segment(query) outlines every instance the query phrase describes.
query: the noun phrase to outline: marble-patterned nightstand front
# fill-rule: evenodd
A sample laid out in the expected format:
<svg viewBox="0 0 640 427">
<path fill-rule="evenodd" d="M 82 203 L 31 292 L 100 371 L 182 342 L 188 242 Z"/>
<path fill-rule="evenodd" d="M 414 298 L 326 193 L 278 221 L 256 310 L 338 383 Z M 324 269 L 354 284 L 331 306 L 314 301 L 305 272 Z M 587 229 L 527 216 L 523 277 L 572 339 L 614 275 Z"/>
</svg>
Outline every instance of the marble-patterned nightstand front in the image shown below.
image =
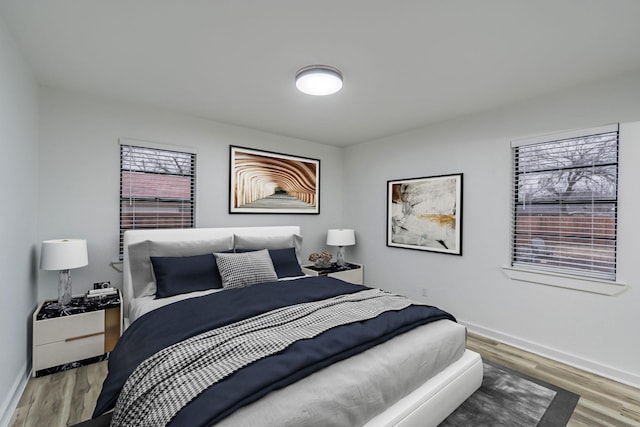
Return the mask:
<svg viewBox="0 0 640 427">
<path fill-rule="evenodd" d="M 120 335 L 122 322 L 121 305 L 121 294 L 117 294 L 89 300 L 82 297 L 76 297 L 72 299 L 71 303 L 63 307 L 59 306 L 56 301 L 45 301 L 39 305 L 33 316 L 33 376 L 39 376 L 72 368 L 105 359 L 107 354 L 113 349 Z"/>
</svg>

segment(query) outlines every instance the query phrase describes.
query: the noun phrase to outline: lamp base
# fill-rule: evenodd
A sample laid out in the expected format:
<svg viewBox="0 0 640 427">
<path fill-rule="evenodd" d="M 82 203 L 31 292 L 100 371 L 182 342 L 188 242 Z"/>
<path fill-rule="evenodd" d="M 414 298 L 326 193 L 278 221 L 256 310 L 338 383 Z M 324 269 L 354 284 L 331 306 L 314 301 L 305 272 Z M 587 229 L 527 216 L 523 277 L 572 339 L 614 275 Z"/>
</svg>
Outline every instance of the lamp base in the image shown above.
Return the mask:
<svg viewBox="0 0 640 427">
<path fill-rule="evenodd" d="M 344 246 L 338 246 L 337 257 L 337 259 L 336 264 L 341 267 L 342 267 L 345 265 L 344 254 Z"/>
<path fill-rule="evenodd" d="M 59 273 L 58 301 L 58 303 L 62 306 L 68 305 L 72 299 L 72 289 L 71 284 L 70 269 L 60 270 Z"/>
</svg>

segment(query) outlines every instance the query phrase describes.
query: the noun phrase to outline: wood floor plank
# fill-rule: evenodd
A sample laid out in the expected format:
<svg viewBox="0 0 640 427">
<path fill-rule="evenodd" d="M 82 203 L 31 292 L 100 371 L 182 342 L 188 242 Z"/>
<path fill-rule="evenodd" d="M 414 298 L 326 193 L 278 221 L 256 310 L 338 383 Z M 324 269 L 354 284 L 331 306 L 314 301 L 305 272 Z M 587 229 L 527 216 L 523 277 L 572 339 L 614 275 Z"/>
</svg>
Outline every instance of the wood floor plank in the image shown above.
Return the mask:
<svg viewBox="0 0 640 427">
<path fill-rule="evenodd" d="M 36 378 L 30 378 L 16 409 L 9 425 L 11 427 L 29 427 L 38 426 L 65 427 L 91 418 L 92 413 L 104 379 L 107 373 L 107 361 L 84 366 L 63 372 Z"/>
</svg>

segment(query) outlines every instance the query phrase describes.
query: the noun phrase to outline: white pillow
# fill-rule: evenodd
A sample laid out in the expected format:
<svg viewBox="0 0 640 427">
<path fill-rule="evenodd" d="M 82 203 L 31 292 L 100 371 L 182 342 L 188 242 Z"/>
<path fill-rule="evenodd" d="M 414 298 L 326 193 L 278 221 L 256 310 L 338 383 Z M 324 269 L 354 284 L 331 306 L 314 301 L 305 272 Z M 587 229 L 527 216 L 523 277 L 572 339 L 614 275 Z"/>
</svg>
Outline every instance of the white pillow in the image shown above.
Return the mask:
<svg viewBox="0 0 640 427">
<path fill-rule="evenodd" d="M 259 283 L 274 281 L 278 279 L 270 256 L 268 250 L 265 249 L 257 251 L 240 253 L 214 253 L 222 281 L 223 288 L 238 288 L 250 286 Z"/>
</svg>

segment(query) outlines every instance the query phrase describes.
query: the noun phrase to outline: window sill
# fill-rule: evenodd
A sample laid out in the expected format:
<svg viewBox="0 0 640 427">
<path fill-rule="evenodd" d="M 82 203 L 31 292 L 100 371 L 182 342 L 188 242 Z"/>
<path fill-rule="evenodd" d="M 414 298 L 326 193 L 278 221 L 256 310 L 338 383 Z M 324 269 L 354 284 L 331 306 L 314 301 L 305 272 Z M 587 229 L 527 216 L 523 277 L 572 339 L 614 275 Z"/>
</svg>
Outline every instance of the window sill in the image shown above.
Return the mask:
<svg viewBox="0 0 640 427">
<path fill-rule="evenodd" d="M 110 266 L 114 269 L 119 272 L 123 272 L 123 261 L 119 260 L 115 260 L 110 262 Z"/>
<path fill-rule="evenodd" d="M 502 269 L 509 279 L 527 282 L 582 291 L 587 292 L 611 296 L 619 294 L 628 288 L 627 284 L 619 282 L 612 282 L 594 279 L 584 278 L 579 278 L 571 276 L 520 268 L 519 267 L 503 266 Z"/>
</svg>

